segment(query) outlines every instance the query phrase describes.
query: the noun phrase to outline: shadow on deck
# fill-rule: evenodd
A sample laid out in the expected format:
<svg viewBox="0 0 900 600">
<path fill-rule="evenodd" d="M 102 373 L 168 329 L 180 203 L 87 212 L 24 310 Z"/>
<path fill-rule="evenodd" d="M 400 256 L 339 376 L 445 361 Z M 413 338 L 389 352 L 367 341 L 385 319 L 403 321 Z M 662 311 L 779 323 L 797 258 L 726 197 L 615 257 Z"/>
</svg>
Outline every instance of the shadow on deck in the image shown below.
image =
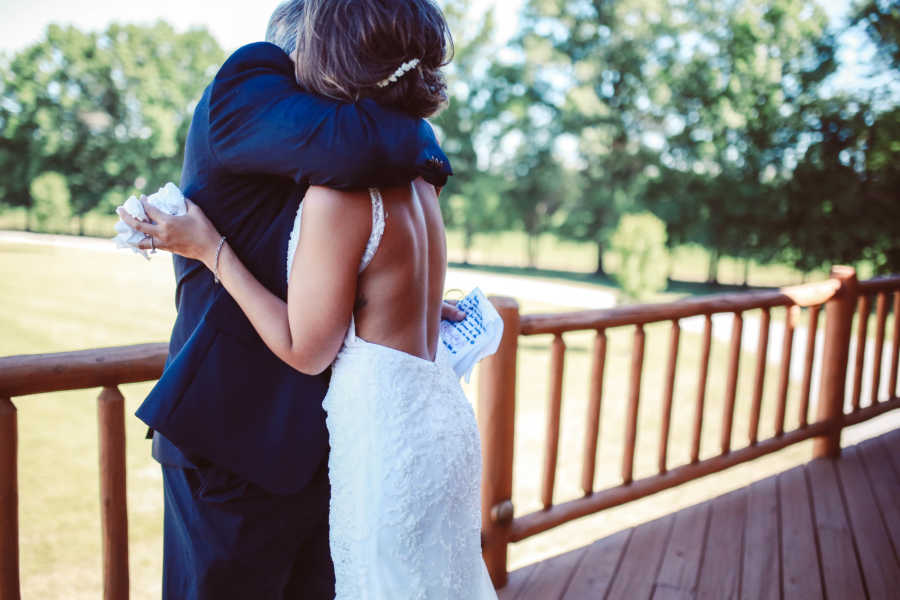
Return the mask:
<svg viewBox="0 0 900 600">
<path fill-rule="evenodd" d="M 900 584 L 900 429 L 843 449 L 841 458 L 816 460 L 716 498 L 610 536 L 582 548 L 510 572 L 508 585 L 499 591 L 500 600 L 616 598 L 666 600 L 703 598 L 818 599 L 898 598 Z"/>
</svg>

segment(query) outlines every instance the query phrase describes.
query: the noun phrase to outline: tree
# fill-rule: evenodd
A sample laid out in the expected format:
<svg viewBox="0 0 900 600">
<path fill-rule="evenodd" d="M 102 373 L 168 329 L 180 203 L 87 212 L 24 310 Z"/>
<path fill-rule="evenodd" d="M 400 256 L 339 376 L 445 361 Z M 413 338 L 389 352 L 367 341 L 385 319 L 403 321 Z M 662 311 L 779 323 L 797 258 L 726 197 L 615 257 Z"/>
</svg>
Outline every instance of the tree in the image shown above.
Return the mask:
<svg viewBox="0 0 900 600">
<path fill-rule="evenodd" d="M 58 173 L 52 172 L 44 172 L 31 182 L 30 193 L 34 203 L 34 218 L 39 229 L 44 230 L 52 229 L 57 230 L 64 229 L 69 222 L 71 209 L 70 204 L 70 194 L 64 177 Z"/>
<path fill-rule="evenodd" d="M 687 3 L 679 10 L 685 33 L 677 41 L 681 47 L 665 73 L 672 94 L 666 119 L 669 131 L 661 159 L 667 168 L 684 172 L 695 193 L 687 199 L 705 227 L 694 229 L 695 240 L 711 249 L 710 279 L 715 279 L 717 257 L 726 254 L 747 259 L 772 260 L 784 234 L 784 216 L 788 207 L 781 186 L 790 178 L 798 149 L 803 147 L 811 110 L 820 94 L 821 85 L 835 67 L 834 42 L 827 29 L 827 17 L 817 2 L 784 0 Z"/>
<path fill-rule="evenodd" d="M 506 82 L 497 82 L 490 71 L 490 57 L 494 49 L 494 10 L 489 8 L 482 16 L 470 0 L 451 0 L 443 4 L 443 9 L 451 29 L 454 33 L 454 57 L 447 69 L 449 103 L 434 120 L 443 148 L 450 159 L 455 173 L 443 190 L 441 206 L 446 225 L 463 231 L 464 261 L 468 262 L 470 250 L 476 235 L 509 226 L 510 221 L 504 213 L 501 197 L 506 185 L 505 179 L 497 172 L 497 163 L 492 164 L 491 157 L 495 155 L 496 138 L 491 136 L 487 124 L 496 117 L 500 108 L 492 91 Z"/>
<path fill-rule="evenodd" d="M 646 145 L 645 134 L 655 126 L 651 100 L 656 96 L 657 73 L 664 68 L 665 53 L 657 52 L 655 41 L 671 33 L 666 21 L 667 3 L 654 0 L 622 0 L 614 2 L 551 0 L 533 0 L 526 5 L 523 33 L 518 42 L 528 60 L 540 64 L 535 80 L 543 83 L 543 102 L 558 111 L 561 127 L 574 147 L 583 190 L 567 209 L 567 218 L 559 230 L 563 236 L 595 243 L 597 247 L 597 275 L 604 275 L 603 252 L 611 229 L 623 212 L 634 210 L 638 203 L 647 168 L 656 163 L 655 152 Z"/>
<path fill-rule="evenodd" d="M 900 69 L 900 8 L 896 3 L 889 0 L 857 0 L 852 6 L 851 25 L 863 24 L 870 38 L 876 45 L 883 57 L 896 69 Z"/>
<path fill-rule="evenodd" d="M 650 212 L 623 215 L 610 240 L 610 247 L 620 258 L 619 268 L 615 276 L 626 296 L 632 299 L 640 300 L 665 288 L 667 281 L 667 271 L 666 230 L 665 223 Z"/>
<path fill-rule="evenodd" d="M 887 88 L 847 92 L 814 101 L 807 112 L 808 136 L 810 142 L 800 156 L 792 177 L 784 186 L 786 207 L 783 239 L 779 243 L 782 258 L 802 269 L 812 269 L 824 263 L 870 261 L 881 272 L 900 272 L 900 246 L 895 229 L 900 216 L 900 118 L 896 92 L 890 89 L 890 81 L 896 83 L 900 65 L 900 11 L 892 5 L 874 0 L 857 2 L 854 6 L 851 25 L 863 24 L 884 62 L 870 65 L 871 75 L 886 75 Z"/>
<path fill-rule="evenodd" d="M 783 258 L 803 269 L 811 269 L 828 262 L 853 263 L 864 259 L 872 261 L 880 272 L 900 272 L 900 244 L 896 232 L 896 224 L 900 219 L 900 150 L 896 144 L 900 136 L 900 107 L 879 114 L 871 107 L 839 97 L 821 103 L 817 129 L 819 140 L 808 148 L 794 172 L 793 179 L 785 186 L 788 205 L 786 224 L 792 234 L 783 243 Z"/>
<path fill-rule="evenodd" d="M 540 143 L 540 138 L 535 136 L 525 136 L 525 141 L 519 147 L 512 160 L 510 185 L 505 195 L 505 202 L 515 219 L 526 235 L 526 254 L 529 268 L 536 268 L 539 235 L 553 230 L 553 218 L 559 209 L 566 205 L 578 191 L 576 175 L 566 171 L 552 155 L 548 147 Z"/>
<path fill-rule="evenodd" d="M 225 56 L 215 40 L 204 29 L 178 33 L 167 24 L 160 22 L 150 26 L 112 25 L 103 33 L 83 32 L 73 27 L 48 26 L 44 39 L 13 56 L 2 72 L 2 101 L 0 105 L 0 125 L 4 134 L 0 152 L 0 169 L 15 176 L 16 182 L 2 184 L 2 203 L 30 207 L 29 183 L 41 172 L 52 170 L 64 176 L 71 195 L 72 212 L 79 217 L 96 207 L 112 191 L 124 197 L 142 179 L 145 185 L 177 178 L 192 105 Z"/>
<path fill-rule="evenodd" d="M 30 191 L 31 181 L 45 169 L 46 159 L 40 121 L 44 118 L 51 103 L 47 95 L 46 75 L 37 68 L 37 59 L 41 53 L 41 48 L 32 47 L 3 62 L 0 71 L 0 133 L 0 172 L 4 173 L 0 180 L 0 203 L 9 206 L 25 207 L 26 211 L 26 230 L 32 229 L 31 211 L 33 200 Z"/>
<path fill-rule="evenodd" d="M 447 221 L 463 232 L 463 263 L 469 265 L 470 253 L 476 235 L 498 230 L 512 224 L 508 210 L 507 197 L 508 183 L 499 177 L 481 173 L 468 178 L 459 178 L 459 182 L 453 186 L 455 193 L 442 192 L 441 203 L 444 213 L 448 215 Z"/>
</svg>

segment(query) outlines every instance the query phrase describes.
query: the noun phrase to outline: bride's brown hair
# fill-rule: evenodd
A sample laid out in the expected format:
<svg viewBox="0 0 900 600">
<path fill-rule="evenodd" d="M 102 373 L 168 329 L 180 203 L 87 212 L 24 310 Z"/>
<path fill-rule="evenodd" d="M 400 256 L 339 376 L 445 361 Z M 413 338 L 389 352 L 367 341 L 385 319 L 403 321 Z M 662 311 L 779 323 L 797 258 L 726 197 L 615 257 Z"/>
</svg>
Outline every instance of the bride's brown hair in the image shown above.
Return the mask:
<svg viewBox="0 0 900 600">
<path fill-rule="evenodd" d="M 427 117 L 436 113 L 447 101 L 446 84 L 441 69 L 452 57 L 452 39 L 443 13 L 432 0 L 307 0 L 298 33 L 296 56 L 296 75 L 298 83 L 309 91 L 339 100 L 354 101 L 364 98 L 373 98 L 381 104 L 420 117 Z M 377 85 L 392 76 L 402 64 L 418 58 L 418 65 L 383 87 Z"/>
</svg>

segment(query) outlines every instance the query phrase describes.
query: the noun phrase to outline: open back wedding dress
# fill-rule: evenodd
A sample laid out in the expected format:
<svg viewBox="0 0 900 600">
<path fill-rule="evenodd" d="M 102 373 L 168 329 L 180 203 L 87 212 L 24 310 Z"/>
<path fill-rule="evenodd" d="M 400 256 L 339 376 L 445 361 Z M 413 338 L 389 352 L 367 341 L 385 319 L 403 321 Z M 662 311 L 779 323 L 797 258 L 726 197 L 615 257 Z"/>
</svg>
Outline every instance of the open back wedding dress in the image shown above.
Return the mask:
<svg viewBox="0 0 900 600">
<path fill-rule="evenodd" d="M 481 457 L 479 435 L 472 407 L 463 393 L 444 346 L 439 342 L 434 362 L 386 346 L 370 343 L 356 336 L 352 317 L 345 341 L 333 365 L 330 387 L 323 404 L 330 438 L 329 474 L 331 486 L 330 517 L 330 547 L 335 568 L 336 600 L 497 600 L 481 555 L 480 538 L 480 496 Z M 372 206 L 372 231 L 359 270 L 363 271 L 375 255 L 384 231 L 385 218 L 382 198 L 378 189 L 369 189 Z M 302 209 L 300 203 L 288 249 L 288 274 L 298 244 Z"/>
</svg>

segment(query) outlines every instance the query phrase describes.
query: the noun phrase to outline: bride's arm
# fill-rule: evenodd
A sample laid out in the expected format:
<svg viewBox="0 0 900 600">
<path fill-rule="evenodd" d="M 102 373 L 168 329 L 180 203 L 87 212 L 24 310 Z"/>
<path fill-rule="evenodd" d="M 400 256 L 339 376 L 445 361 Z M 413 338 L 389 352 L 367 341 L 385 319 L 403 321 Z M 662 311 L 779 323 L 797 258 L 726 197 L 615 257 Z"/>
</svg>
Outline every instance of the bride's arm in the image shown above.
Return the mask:
<svg viewBox="0 0 900 600">
<path fill-rule="evenodd" d="M 359 264 L 371 230 L 371 204 L 365 192 L 343 192 L 320 187 L 310 187 L 305 197 L 300 236 L 289 280 L 288 302 L 284 301 L 264 287 L 244 265 L 226 241 L 218 255 L 218 275 L 221 283 L 240 306 L 264 342 L 276 356 L 297 370 L 310 374 L 320 373 L 330 365 L 340 348 L 352 314 L 355 299 Z M 211 271 L 216 272 L 216 251 L 221 237 L 199 208 L 190 201 L 185 216 L 175 217 L 161 212 L 145 202 L 145 209 L 154 224 L 137 222 L 124 213 L 119 215 L 137 229 L 154 237 L 156 247 L 202 261 Z"/>
</svg>

